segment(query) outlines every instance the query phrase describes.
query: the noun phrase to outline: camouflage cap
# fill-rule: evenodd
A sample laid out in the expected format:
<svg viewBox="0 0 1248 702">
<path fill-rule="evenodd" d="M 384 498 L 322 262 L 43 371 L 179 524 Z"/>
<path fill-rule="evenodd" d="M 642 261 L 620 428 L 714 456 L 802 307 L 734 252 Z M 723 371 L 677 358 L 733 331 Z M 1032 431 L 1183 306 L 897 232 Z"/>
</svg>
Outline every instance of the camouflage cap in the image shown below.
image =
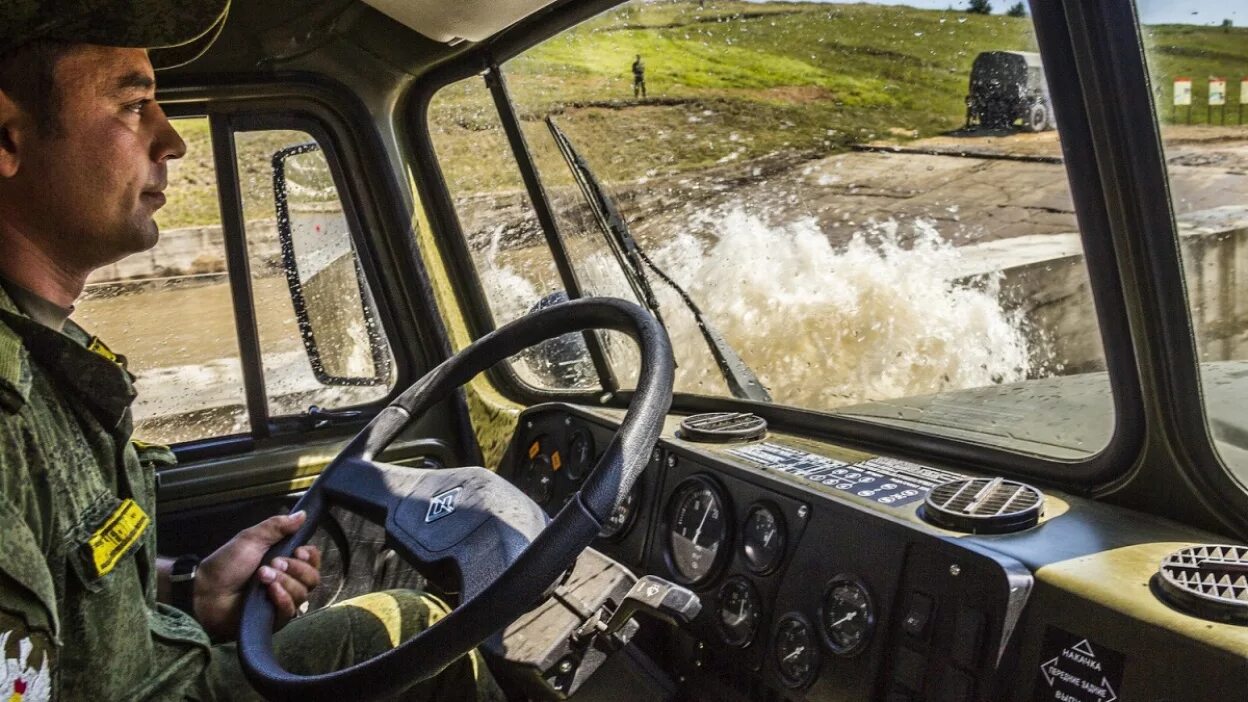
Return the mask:
<svg viewBox="0 0 1248 702">
<path fill-rule="evenodd" d="M 37 39 L 45 39 L 112 46 L 152 49 L 151 58 L 156 68 L 167 68 L 188 62 L 203 53 L 221 31 L 231 0 L 0 0 L 0 54 Z"/>
</svg>

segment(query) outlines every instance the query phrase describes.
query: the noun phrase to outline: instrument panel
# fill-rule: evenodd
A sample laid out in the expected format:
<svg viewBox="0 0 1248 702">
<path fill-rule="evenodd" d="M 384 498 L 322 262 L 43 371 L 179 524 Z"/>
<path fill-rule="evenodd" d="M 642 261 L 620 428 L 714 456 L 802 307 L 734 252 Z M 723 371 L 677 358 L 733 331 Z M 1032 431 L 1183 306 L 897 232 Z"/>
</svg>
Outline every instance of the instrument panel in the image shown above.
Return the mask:
<svg viewBox="0 0 1248 702">
<path fill-rule="evenodd" d="M 923 520 L 920 505 L 935 486 L 971 476 L 788 436 L 770 435 L 753 441 L 711 445 L 685 440 L 670 423 L 631 493 L 603 527 L 595 548 L 639 574 L 655 574 L 691 588 L 702 598 L 702 611 L 691 624 L 677 629 L 645 625 L 634 641 L 681 686 L 680 699 L 735 700 L 884 700 L 888 702 L 987 702 L 1047 700 L 1044 677 L 1022 662 L 1021 649 L 1042 656 L 1053 632 L 1040 625 L 1018 635 L 1037 584 L 1035 572 L 1051 546 L 1068 558 L 1077 539 L 1064 532 L 1051 542 L 1035 538 L 1047 522 L 1070 509 L 1066 499 L 1046 495 L 1041 525 L 1017 535 L 984 537 L 958 533 Z M 500 470 L 553 515 L 576 492 L 613 436 L 619 414 L 563 405 L 534 406 L 524 414 Z M 1089 531 L 1076 520 L 1065 520 L 1075 534 Z M 1104 548 L 1121 533 L 1085 547 Z"/>
<path fill-rule="evenodd" d="M 629 496 L 603 528 L 596 548 L 639 573 L 654 573 L 690 587 L 703 599 L 703 613 L 685 630 L 644 643 L 657 660 L 667 661 L 678 678 L 707 679 L 695 688 L 712 699 L 743 697 L 808 695 L 817 699 L 823 680 L 835 680 L 838 690 L 858 688 L 866 699 L 891 655 L 885 643 L 896 636 L 880 623 L 897 620 L 895 601 L 911 535 L 905 527 L 883 522 L 880 529 L 865 530 L 861 510 L 831 510 L 826 499 L 754 468 L 714 463 L 672 441 L 662 441 Z M 603 419 L 562 410 L 526 414 L 504 467 L 509 477 L 552 515 L 574 495 L 610 439 L 612 428 Z M 1002 569 L 987 558 L 974 569 L 965 554 L 966 572 L 986 571 L 986 581 L 977 587 L 994 590 L 1000 611 L 983 616 L 1001 623 L 1009 592 Z M 921 699 L 926 682 L 913 674 L 896 684 L 898 700 Z M 927 622 L 909 628 L 917 645 L 902 650 L 921 650 L 924 662 L 941 652 L 921 642 Z M 935 617 L 907 611 L 902 617 L 914 622 Z M 859 484 L 864 477 L 850 472 L 845 479 Z M 990 699 L 972 691 L 963 700 Z M 938 593 L 922 593 L 925 602 Z M 914 668 L 913 658 L 901 662 Z"/>
</svg>

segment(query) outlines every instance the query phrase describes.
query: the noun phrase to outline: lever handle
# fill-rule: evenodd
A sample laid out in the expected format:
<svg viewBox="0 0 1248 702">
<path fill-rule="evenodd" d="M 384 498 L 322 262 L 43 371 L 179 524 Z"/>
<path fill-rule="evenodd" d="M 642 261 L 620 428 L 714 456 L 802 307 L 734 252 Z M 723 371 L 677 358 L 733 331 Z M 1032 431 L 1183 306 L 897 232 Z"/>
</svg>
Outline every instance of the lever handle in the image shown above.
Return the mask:
<svg viewBox="0 0 1248 702">
<path fill-rule="evenodd" d="M 641 578 L 634 584 L 610 618 L 601 633 L 610 636 L 621 629 L 640 611 L 678 626 L 689 623 L 699 614 L 702 606 L 699 597 L 689 589 L 654 575 L 648 575 Z"/>
</svg>

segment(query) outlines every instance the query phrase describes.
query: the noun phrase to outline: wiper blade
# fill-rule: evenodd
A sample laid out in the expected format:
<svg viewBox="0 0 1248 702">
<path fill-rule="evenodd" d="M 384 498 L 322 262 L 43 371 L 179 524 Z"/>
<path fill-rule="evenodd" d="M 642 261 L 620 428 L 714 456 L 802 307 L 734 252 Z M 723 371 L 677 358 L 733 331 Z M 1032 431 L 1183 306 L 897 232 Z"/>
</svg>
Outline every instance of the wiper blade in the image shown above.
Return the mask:
<svg viewBox="0 0 1248 702">
<path fill-rule="evenodd" d="M 644 270 L 648 268 L 676 292 L 692 314 L 729 389 L 734 397 L 762 402 L 771 402 L 772 398 L 754 373 L 716 328 L 712 326 L 691 296 L 669 275 L 660 268 L 641 248 L 631 234 L 626 222 L 614 202 L 594 176 L 588 164 L 557 125 L 550 115 L 545 119 L 556 144 L 572 173 L 635 294 L 662 324 L 658 302 Z"/>
<path fill-rule="evenodd" d="M 626 223 L 615 204 L 598 182 L 584 159 L 575 149 L 568 138 L 555 123 L 552 117 L 547 116 L 546 121 L 557 146 L 572 172 L 575 179 L 607 239 L 609 245 L 637 299 L 663 324 L 659 303 L 643 270 L 644 258 Z"/>
</svg>

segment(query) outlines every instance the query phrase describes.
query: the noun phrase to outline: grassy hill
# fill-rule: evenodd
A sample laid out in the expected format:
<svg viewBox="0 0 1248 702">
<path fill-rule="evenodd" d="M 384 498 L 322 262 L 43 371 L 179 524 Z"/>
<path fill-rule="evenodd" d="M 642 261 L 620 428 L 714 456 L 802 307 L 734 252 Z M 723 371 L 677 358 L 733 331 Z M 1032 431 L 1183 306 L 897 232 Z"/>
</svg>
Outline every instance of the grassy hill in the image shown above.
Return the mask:
<svg viewBox="0 0 1248 702">
<path fill-rule="evenodd" d="M 1029 20 L 861 4 L 708 2 L 703 10 L 694 2 L 635 5 L 609 12 L 535 48 L 503 66 L 519 110 L 533 125 L 530 138 L 541 157 L 543 133 L 536 120 L 551 112 L 607 181 L 706 168 L 727 159 L 747 160 L 782 151 L 816 156 L 893 133 L 923 136 L 950 130 L 963 124 L 967 75 L 975 55 L 986 49 L 1035 50 Z M 476 82 L 454 88 L 435 102 L 433 114 L 440 150 L 448 156 L 468 155 L 469 146 L 488 138 L 479 119 L 489 120 L 488 97 Z M 518 175 L 491 173 L 490 164 L 457 158 L 448 169 L 470 183 L 518 186 Z M 650 101 L 633 101 L 630 66 L 636 53 L 644 56 Z M 563 179 L 563 169 L 545 169 Z M 655 134 L 664 148 L 655 150 Z M 490 147 L 503 148 L 501 138 Z"/>
<path fill-rule="evenodd" d="M 766 156 L 809 158 L 841 151 L 856 143 L 887 137 L 901 139 L 934 135 L 962 126 L 970 64 L 981 50 L 1035 50 L 1031 19 L 863 4 L 709 2 L 701 9 L 695 1 L 634 4 L 606 13 L 506 63 L 504 70 L 534 151 L 550 184 L 567 184 L 568 174 L 553 150 L 541 119 L 552 113 L 607 182 L 675 174 Z M 520 188 L 520 175 L 497 156 L 507 148 L 482 80 L 473 78 L 443 90 L 434 100 L 431 127 L 450 182 L 460 184 L 457 193 Z M 1168 119 L 1172 76 L 1194 77 L 1194 121 L 1204 121 L 1208 74 L 1228 77 L 1231 103 L 1238 103 L 1238 77 L 1248 74 L 1248 30 L 1171 25 L 1145 28 L 1160 111 Z M 199 183 L 194 195 L 174 196 L 164 215 L 165 227 L 216 221 L 215 192 L 211 186 L 209 134 L 203 125 L 184 130 L 192 151 L 180 169 Z M 637 53 L 646 63 L 649 101 L 633 100 L 630 66 Z M 267 188 L 266 173 L 253 173 L 254 187 Z"/>
</svg>

